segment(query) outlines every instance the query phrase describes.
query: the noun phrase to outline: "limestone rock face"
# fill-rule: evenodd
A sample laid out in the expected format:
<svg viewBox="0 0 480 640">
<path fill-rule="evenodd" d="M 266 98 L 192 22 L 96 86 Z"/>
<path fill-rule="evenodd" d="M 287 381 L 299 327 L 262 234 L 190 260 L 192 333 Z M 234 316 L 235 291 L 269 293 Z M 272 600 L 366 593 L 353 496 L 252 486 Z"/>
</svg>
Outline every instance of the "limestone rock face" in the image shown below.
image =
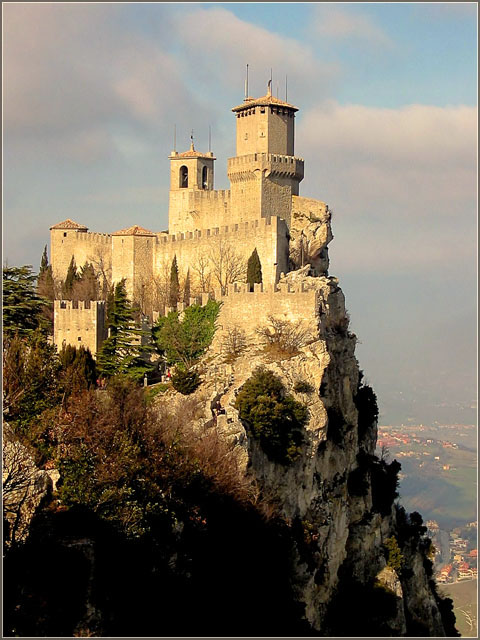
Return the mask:
<svg viewBox="0 0 480 640">
<path fill-rule="evenodd" d="M 331 215 L 327 205 L 317 201 L 304 198 L 296 198 L 294 202 L 290 230 L 290 263 L 293 270 L 298 269 L 309 263 L 315 275 L 323 275 L 328 272 L 329 262 L 327 245 L 333 238 L 330 223 Z"/>
<path fill-rule="evenodd" d="M 443 626 L 436 600 L 424 568 L 424 558 L 416 541 L 409 541 L 409 571 L 400 577 L 387 568 L 383 543 L 389 537 L 398 535 L 393 504 L 385 516 L 373 508 L 371 473 L 366 473 L 366 488 L 360 496 L 349 490 L 349 475 L 358 468 L 360 456 L 374 456 L 377 428 L 374 421 L 360 434 L 355 396 L 359 387 L 359 369 L 355 354 L 356 337 L 349 332 L 344 297 L 336 279 L 331 277 L 312 277 L 310 267 L 306 266 L 285 276 L 283 281 L 302 286 L 304 291 L 313 288 L 318 293 L 317 330 L 311 342 L 290 357 L 273 359 L 256 344 L 232 363 L 225 364 L 214 342 L 208 355 L 208 365 L 203 388 L 210 389 L 212 396 L 206 400 L 203 421 L 204 428 L 213 427 L 212 414 L 213 400 L 226 410 L 216 419 L 216 426 L 235 447 L 241 469 L 254 476 L 267 495 L 273 495 L 286 521 L 303 529 L 308 545 L 308 553 L 300 542 L 292 576 L 298 599 L 304 606 L 306 621 L 321 635 L 334 635 L 328 613 L 342 589 L 351 581 L 366 585 L 383 584 L 395 600 L 395 613 L 384 622 L 389 635 L 407 636 L 412 621 L 420 620 L 426 635 L 445 636 Z M 308 406 L 309 419 L 305 429 L 305 442 L 302 455 L 293 465 L 285 466 L 269 459 L 248 432 L 248 426 L 242 423 L 234 406 L 237 392 L 260 364 L 279 377 L 289 393 Z M 314 390 L 310 393 L 296 393 L 294 389 L 298 381 L 308 382 Z"/>
</svg>

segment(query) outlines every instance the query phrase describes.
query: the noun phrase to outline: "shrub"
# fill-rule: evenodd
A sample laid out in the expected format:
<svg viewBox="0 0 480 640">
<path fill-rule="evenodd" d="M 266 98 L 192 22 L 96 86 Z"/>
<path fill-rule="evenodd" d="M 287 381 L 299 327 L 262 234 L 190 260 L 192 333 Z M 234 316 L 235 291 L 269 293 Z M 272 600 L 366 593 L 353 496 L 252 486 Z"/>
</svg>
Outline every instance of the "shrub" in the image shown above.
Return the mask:
<svg viewBox="0 0 480 640">
<path fill-rule="evenodd" d="M 360 384 L 354 399 L 355 405 L 358 411 L 358 430 L 360 441 L 364 438 L 367 432 L 376 421 L 379 415 L 376 395 L 373 390 L 369 385 Z"/>
<path fill-rule="evenodd" d="M 398 475 L 402 465 L 395 459 L 390 463 L 374 457 L 371 467 L 372 497 L 373 509 L 383 515 L 389 515 L 394 500 L 398 495 L 398 490 L 399 480 Z"/>
<path fill-rule="evenodd" d="M 226 361 L 230 363 L 244 353 L 248 346 L 248 344 L 245 331 L 236 326 L 232 326 L 227 328 L 221 343 L 221 351 Z"/>
<path fill-rule="evenodd" d="M 260 337 L 266 347 L 274 354 L 281 356 L 292 356 L 298 353 L 300 348 L 309 343 L 312 339 L 311 333 L 301 324 L 295 324 L 287 320 L 276 317 L 272 315 L 268 315 L 268 325 L 259 328 L 255 331 Z"/>
<path fill-rule="evenodd" d="M 198 373 L 195 371 L 178 369 L 172 376 L 171 380 L 173 388 L 184 395 L 188 395 L 192 393 L 199 387 L 200 383 L 200 379 Z"/>
<path fill-rule="evenodd" d="M 384 547 L 385 554 L 388 566 L 397 572 L 401 571 L 402 567 L 404 563 L 404 557 L 401 552 L 396 539 L 394 535 L 385 540 Z"/>
<path fill-rule="evenodd" d="M 203 355 L 211 343 L 216 329 L 216 321 L 220 307 L 220 303 L 210 300 L 205 306 L 193 305 L 187 308 L 184 313 L 182 321 L 180 321 L 178 312 L 171 312 L 165 317 L 160 318 L 157 324 L 152 330 L 152 335 L 158 351 L 167 357 L 168 364 L 172 365 L 181 363 L 187 370 Z"/>
<path fill-rule="evenodd" d="M 294 392 L 299 393 L 311 394 L 315 391 L 315 387 L 312 384 L 305 380 L 300 380 L 295 383 L 294 388 Z"/>
<path fill-rule="evenodd" d="M 296 401 L 292 396 L 286 395 L 286 391 L 280 379 L 264 368 L 258 367 L 243 386 L 238 394 L 235 405 L 239 412 L 240 419 L 245 421 L 252 436 L 259 442 L 262 449 L 269 459 L 284 465 L 292 463 L 300 453 L 303 440 L 302 430 L 308 419 L 308 409 L 302 404 Z"/>
</svg>

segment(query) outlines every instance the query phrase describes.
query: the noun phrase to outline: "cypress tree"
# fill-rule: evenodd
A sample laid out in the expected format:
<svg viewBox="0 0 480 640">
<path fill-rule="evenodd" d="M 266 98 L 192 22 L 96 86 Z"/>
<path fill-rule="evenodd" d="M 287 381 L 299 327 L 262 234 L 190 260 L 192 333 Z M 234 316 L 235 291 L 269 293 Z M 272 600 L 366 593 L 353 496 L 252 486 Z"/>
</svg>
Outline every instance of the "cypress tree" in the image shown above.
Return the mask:
<svg viewBox="0 0 480 640">
<path fill-rule="evenodd" d="M 170 307 L 176 308 L 179 298 L 179 294 L 180 290 L 177 260 L 175 255 L 172 262 L 170 278 L 169 303 Z"/>
<path fill-rule="evenodd" d="M 41 260 L 39 275 L 43 274 L 47 269 L 48 267 L 47 245 L 45 245 Z"/>
<path fill-rule="evenodd" d="M 190 304 L 191 288 L 190 271 L 188 268 L 186 278 L 184 286 L 184 291 L 183 300 L 184 304 L 188 306 Z"/>
<path fill-rule="evenodd" d="M 98 280 L 93 265 L 87 262 L 81 268 L 78 280 L 74 285 L 73 290 L 73 298 L 79 300 L 90 301 L 98 299 Z"/>
<path fill-rule="evenodd" d="M 247 282 L 252 288 L 255 283 L 262 283 L 262 275 L 261 264 L 256 247 L 248 260 L 247 267 Z"/>
<path fill-rule="evenodd" d="M 62 289 L 62 297 L 67 300 L 71 300 L 73 296 L 74 285 L 78 278 L 76 266 L 73 254 L 67 271 L 66 279 L 63 284 Z"/>
</svg>

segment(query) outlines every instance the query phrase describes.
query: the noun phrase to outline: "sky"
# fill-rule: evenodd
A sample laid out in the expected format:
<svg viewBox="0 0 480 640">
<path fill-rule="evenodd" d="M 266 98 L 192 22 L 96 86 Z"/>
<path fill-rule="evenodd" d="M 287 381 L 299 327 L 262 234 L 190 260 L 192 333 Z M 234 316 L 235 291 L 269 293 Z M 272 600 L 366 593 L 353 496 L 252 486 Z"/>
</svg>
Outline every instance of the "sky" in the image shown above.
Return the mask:
<svg viewBox="0 0 480 640">
<path fill-rule="evenodd" d="M 157 231 L 168 229 L 169 158 L 176 124 L 178 150 L 188 149 L 192 128 L 198 150 L 207 151 L 209 125 L 216 162 L 215 188 L 229 188 L 225 161 L 235 154 L 235 118 L 230 109 L 243 101 L 245 66 L 249 63 L 249 93 L 255 97 L 264 96 L 272 68 L 274 93 L 283 99 L 288 76 L 288 101 L 297 106 L 295 154 L 305 159 L 305 175 L 299 194 L 326 202 L 333 211 L 330 274 L 339 278 L 358 343 L 356 352 L 361 368 L 378 395 L 381 424 L 472 424 L 476 421 L 477 229 L 477 3 L 3 3 L 3 257 L 9 265 L 32 264 L 37 271 L 44 245 L 49 243 L 49 227 L 67 217 L 88 226 L 91 231 L 110 232 L 135 224 Z"/>
</svg>

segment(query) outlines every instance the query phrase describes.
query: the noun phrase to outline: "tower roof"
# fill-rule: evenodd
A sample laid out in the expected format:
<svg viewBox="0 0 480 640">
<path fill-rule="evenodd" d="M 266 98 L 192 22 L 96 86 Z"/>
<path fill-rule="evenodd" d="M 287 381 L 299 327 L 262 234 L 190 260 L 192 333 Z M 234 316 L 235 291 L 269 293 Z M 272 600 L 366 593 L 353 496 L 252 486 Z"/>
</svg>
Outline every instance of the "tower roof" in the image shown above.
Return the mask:
<svg viewBox="0 0 480 640">
<path fill-rule="evenodd" d="M 272 95 L 269 91 L 265 96 L 255 99 L 251 97 L 247 97 L 241 105 L 237 106 L 232 109 L 233 112 L 237 112 L 257 106 L 278 106 L 282 107 L 287 108 L 293 111 L 298 111 L 298 108 Z"/>
<path fill-rule="evenodd" d="M 123 229 L 115 232 L 111 235 L 118 236 L 155 236 L 156 234 L 138 225 L 135 225 L 128 228 Z"/>
<path fill-rule="evenodd" d="M 63 221 L 56 224 L 51 227 L 50 226 L 50 230 L 55 229 L 69 229 L 84 230 L 88 230 L 88 227 L 87 227 L 76 222 L 70 219 L 67 219 Z"/>
<path fill-rule="evenodd" d="M 213 152 L 203 153 L 200 152 L 195 149 L 193 141 L 192 142 L 189 151 L 180 152 L 182 153 L 173 152 L 170 158 L 201 158 L 199 157 L 208 158 L 213 158 Z"/>
</svg>

